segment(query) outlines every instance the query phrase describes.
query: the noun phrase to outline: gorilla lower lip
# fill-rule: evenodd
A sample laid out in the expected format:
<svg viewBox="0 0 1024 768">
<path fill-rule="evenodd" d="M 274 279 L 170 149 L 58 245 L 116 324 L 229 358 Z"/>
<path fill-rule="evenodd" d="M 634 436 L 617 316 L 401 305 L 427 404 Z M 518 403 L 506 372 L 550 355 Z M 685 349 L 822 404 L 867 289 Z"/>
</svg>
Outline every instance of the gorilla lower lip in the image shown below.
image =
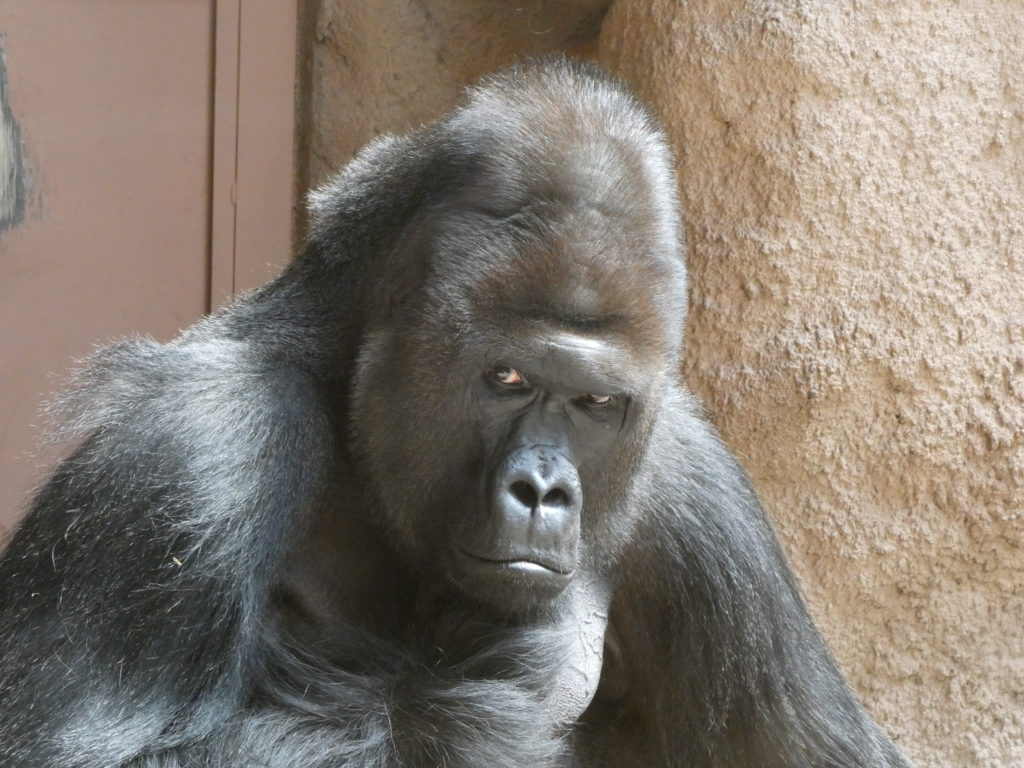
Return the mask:
<svg viewBox="0 0 1024 768">
<path fill-rule="evenodd" d="M 549 575 L 568 576 L 572 575 L 572 570 L 564 570 L 552 564 L 540 562 L 536 559 L 518 558 L 514 557 L 506 558 L 493 558 L 474 554 L 460 547 L 459 551 L 468 558 L 487 565 L 502 567 L 512 570 L 540 575 Z"/>
<path fill-rule="evenodd" d="M 525 560 L 520 560 L 516 561 L 508 561 L 501 563 L 510 568 L 529 572 L 530 571 L 553 571 L 555 570 L 531 561 Z"/>
</svg>

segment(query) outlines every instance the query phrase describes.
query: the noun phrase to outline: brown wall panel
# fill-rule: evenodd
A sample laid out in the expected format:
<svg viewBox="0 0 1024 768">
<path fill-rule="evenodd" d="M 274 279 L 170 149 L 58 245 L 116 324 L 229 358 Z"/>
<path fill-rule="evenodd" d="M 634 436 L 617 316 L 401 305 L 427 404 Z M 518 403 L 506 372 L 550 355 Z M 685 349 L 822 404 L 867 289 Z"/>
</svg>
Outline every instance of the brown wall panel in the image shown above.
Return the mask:
<svg viewBox="0 0 1024 768">
<path fill-rule="evenodd" d="M 0 536 L 13 521 L 31 484 L 38 480 L 51 455 L 37 450 L 41 404 L 58 390 L 73 360 L 89 353 L 96 343 L 137 331 L 167 339 L 201 315 L 208 305 L 214 5 L 206 0 L 89 0 L 4 0 L 0 5 L 0 47 L 4 52 L 8 81 L 9 117 L 20 129 L 20 142 L 9 143 L 20 156 L 25 205 L 23 218 L 0 234 Z M 0 149 L 0 165 L 12 159 Z"/>
</svg>

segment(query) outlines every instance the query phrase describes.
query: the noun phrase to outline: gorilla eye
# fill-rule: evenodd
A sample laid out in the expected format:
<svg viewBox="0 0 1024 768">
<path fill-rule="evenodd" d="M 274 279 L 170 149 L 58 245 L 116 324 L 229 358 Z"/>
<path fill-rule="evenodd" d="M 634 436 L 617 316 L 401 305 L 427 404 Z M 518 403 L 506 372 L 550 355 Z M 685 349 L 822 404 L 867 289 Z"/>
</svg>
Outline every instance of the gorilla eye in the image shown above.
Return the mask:
<svg viewBox="0 0 1024 768">
<path fill-rule="evenodd" d="M 517 388 L 525 386 L 526 382 L 524 378 L 516 369 L 505 366 L 494 367 L 487 375 L 494 382 L 504 387 Z"/>
<path fill-rule="evenodd" d="M 577 398 L 577 402 L 582 405 L 593 408 L 606 408 L 611 406 L 617 401 L 614 395 L 607 395 L 585 394 Z"/>
</svg>

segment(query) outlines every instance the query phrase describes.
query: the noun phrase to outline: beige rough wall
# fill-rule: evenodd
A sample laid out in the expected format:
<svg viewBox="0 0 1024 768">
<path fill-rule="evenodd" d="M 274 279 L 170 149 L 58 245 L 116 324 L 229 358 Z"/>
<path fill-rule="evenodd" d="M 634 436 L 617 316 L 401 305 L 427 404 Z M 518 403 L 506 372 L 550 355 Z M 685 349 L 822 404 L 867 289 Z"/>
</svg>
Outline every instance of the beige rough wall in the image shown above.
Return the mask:
<svg viewBox="0 0 1024 768">
<path fill-rule="evenodd" d="M 464 87 L 483 74 L 511 63 L 516 57 L 566 50 L 576 54 L 592 54 L 609 0 L 320 0 L 315 11 L 310 100 L 309 178 L 313 186 L 322 182 L 370 139 L 384 132 L 406 132 L 448 111 Z"/>
<path fill-rule="evenodd" d="M 1017 0 L 792 2 L 788 0 L 616 0 L 601 33 L 601 60 L 634 84 L 661 114 L 676 148 L 693 274 L 686 375 L 750 473 L 781 535 L 818 622 L 868 707 L 919 766 L 1024 767 L 1024 90 L 1024 4 Z"/>
</svg>

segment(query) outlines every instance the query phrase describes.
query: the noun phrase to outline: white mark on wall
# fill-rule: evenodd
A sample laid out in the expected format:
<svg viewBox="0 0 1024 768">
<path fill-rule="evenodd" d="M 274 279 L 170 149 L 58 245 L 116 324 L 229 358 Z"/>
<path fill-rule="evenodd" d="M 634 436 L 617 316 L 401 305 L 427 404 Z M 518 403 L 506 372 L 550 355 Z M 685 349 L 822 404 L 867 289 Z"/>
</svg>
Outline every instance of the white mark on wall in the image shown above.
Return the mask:
<svg viewBox="0 0 1024 768">
<path fill-rule="evenodd" d="M 25 178 L 20 128 L 12 113 L 9 102 L 9 88 L 6 65 L 6 56 L 0 48 L 0 233 L 20 223 L 24 215 L 25 205 Z"/>
</svg>

